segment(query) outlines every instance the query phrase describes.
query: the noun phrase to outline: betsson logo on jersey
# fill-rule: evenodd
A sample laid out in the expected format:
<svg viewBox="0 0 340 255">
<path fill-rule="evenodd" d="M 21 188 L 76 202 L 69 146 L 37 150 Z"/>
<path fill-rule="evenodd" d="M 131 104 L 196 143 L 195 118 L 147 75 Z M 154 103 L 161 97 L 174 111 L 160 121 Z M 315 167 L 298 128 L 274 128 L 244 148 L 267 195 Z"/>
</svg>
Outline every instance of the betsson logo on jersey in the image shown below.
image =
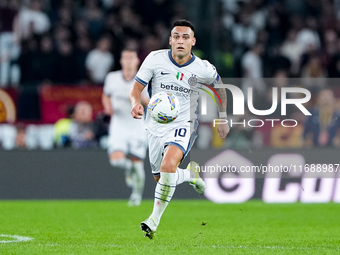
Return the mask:
<svg viewBox="0 0 340 255">
<path fill-rule="evenodd" d="M 169 85 L 164 85 L 166 84 L 161 83 L 161 88 L 164 89 L 170 90 L 177 91 L 185 93 L 190 93 L 190 89 L 185 88 L 180 86 L 174 86 L 173 84 Z"/>
</svg>

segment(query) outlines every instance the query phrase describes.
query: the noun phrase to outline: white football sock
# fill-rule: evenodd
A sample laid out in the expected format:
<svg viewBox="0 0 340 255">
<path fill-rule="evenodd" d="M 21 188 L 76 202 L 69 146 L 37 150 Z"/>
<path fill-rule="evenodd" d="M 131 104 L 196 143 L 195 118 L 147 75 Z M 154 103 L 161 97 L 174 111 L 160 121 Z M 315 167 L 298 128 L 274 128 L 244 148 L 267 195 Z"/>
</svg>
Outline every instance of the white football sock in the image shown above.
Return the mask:
<svg viewBox="0 0 340 255">
<path fill-rule="evenodd" d="M 110 159 L 110 162 L 111 166 L 120 168 L 124 170 L 125 172 L 125 178 L 126 184 L 128 187 L 132 187 L 133 185 L 132 174 L 132 162 L 131 160 L 126 158 L 121 158 L 123 159 Z"/>
<path fill-rule="evenodd" d="M 153 211 L 150 217 L 153 218 L 159 225 L 160 219 L 172 197 L 174 193 L 176 186 L 177 173 L 169 173 L 161 172 L 160 175 L 161 176 L 156 186 L 154 204 Z"/>
<path fill-rule="evenodd" d="M 120 158 L 122 159 L 110 159 L 110 162 L 111 166 L 121 168 L 125 170 L 126 172 L 131 173 L 132 165 L 132 161 L 130 159 L 124 158 Z"/>
<path fill-rule="evenodd" d="M 177 168 L 176 172 L 177 176 L 176 186 L 184 182 L 193 182 L 195 178 L 195 174 L 191 171 L 189 169 L 185 169 Z"/>
<path fill-rule="evenodd" d="M 135 161 L 134 160 L 133 165 L 135 171 L 133 175 L 133 189 L 132 193 L 134 194 L 135 193 L 141 195 L 142 195 L 144 188 L 145 179 L 144 162 L 142 161 Z"/>
</svg>

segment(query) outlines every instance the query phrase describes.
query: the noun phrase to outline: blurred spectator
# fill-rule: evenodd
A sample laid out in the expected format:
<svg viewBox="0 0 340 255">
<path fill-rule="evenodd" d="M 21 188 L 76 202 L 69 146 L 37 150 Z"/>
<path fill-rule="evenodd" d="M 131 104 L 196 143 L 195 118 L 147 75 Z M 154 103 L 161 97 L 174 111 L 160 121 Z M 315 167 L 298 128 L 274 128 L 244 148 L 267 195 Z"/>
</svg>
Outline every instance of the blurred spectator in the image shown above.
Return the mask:
<svg viewBox="0 0 340 255">
<path fill-rule="evenodd" d="M 59 49 L 58 54 L 56 58 L 56 71 L 57 75 L 56 78 L 56 82 L 61 83 L 74 83 L 76 80 L 76 70 L 74 52 L 73 45 L 68 41 L 63 41 L 59 43 Z"/>
<path fill-rule="evenodd" d="M 160 22 L 157 22 L 154 27 L 154 31 L 158 38 L 159 38 L 160 48 L 169 48 L 169 33 L 168 29 L 164 23 Z"/>
<path fill-rule="evenodd" d="M 141 1 L 136 1 L 137 3 L 137 7 L 143 17 L 143 22 L 144 20 L 145 25 L 151 27 L 156 23 L 159 21 L 163 22 L 167 24 L 173 15 L 172 13 L 171 2 L 170 0 L 139 0 Z"/>
<path fill-rule="evenodd" d="M 130 7 L 124 7 L 120 10 L 119 15 L 124 35 L 127 38 L 133 38 L 140 39 L 143 37 L 143 33 L 145 33 L 146 28 L 143 28 L 142 23 L 140 16 L 136 15 Z"/>
<path fill-rule="evenodd" d="M 279 15 L 274 12 L 271 12 L 269 15 L 267 23 L 266 30 L 269 35 L 268 44 L 269 47 L 276 46 L 282 43 L 284 38 L 283 39 L 283 34 L 284 32 L 281 25 L 281 21 Z"/>
<path fill-rule="evenodd" d="M 264 65 L 266 68 L 266 73 L 269 75 L 264 77 L 271 77 L 275 76 L 278 72 L 282 71 L 286 73 L 287 77 L 289 72 L 290 74 L 291 67 L 291 63 L 290 59 L 285 56 L 282 52 L 282 48 L 278 45 L 272 48 L 272 55 L 270 55 L 268 59 Z"/>
<path fill-rule="evenodd" d="M 267 81 L 273 83 L 268 85 L 268 89 L 266 92 L 266 96 L 263 100 L 261 105 L 261 109 L 266 110 L 270 109 L 272 107 L 273 103 L 273 88 L 277 88 L 277 106 L 275 111 L 271 114 L 270 113 L 270 118 L 280 118 L 282 117 L 281 112 L 281 89 L 284 87 L 288 87 L 288 78 L 287 74 L 288 73 L 283 70 L 278 70 L 280 71 L 277 71 L 274 77 L 274 79 L 269 79 L 271 80 Z M 293 105 L 287 104 L 286 106 L 286 110 L 288 114 L 291 112 L 291 106 Z"/>
<path fill-rule="evenodd" d="M 287 118 L 290 118 L 295 120 L 299 123 L 294 127 L 286 127 L 282 126 L 280 122 L 274 122 L 274 126 L 271 130 L 270 135 L 270 146 L 272 146 L 278 148 L 300 148 L 303 146 L 303 142 L 302 135 L 303 137 L 304 128 L 302 118 L 304 118 L 304 115 L 299 110 L 294 112 L 292 112 L 292 110 L 287 109 L 287 114 L 288 114 Z M 303 117 L 300 116 L 303 115 Z"/>
<path fill-rule="evenodd" d="M 247 13 L 243 11 L 238 16 L 239 20 L 232 28 L 232 36 L 235 43 L 238 47 L 240 47 L 247 48 L 245 47 L 251 48 L 256 42 L 257 30 L 252 26 L 251 21 L 251 16 Z"/>
<path fill-rule="evenodd" d="M 299 124 L 298 125 L 292 128 L 288 127 L 284 127 L 280 125 L 275 125 L 272 129 L 270 133 L 271 146 L 278 148 L 300 148 L 303 146 L 303 142 L 301 138 L 303 131 L 303 125 Z"/>
<path fill-rule="evenodd" d="M 74 107 L 69 107 L 67 110 L 67 117 L 59 120 L 54 124 L 54 135 L 53 133 L 54 141 L 54 145 L 58 147 L 66 147 L 70 145 L 70 137 L 69 139 L 70 133 L 70 128 L 71 126 L 74 113 Z"/>
<path fill-rule="evenodd" d="M 328 89 L 323 89 L 318 96 L 318 106 L 311 111 L 312 116 L 309 116 L 305 124 L 305 127 L 303 135 L 305 142 L 305 147 L 322 146 L 340 146 L 340 114 L 336 111 L 335 106 L 335 100 L 334 95 L 332 90 Z"/>
<path fill-rule="evenodd" d="M 74 23 L 73 28 L 73 29 L 75 33 L 75 38 L 80 39 L 78 38 L 89 37 L 88 27 L 88 23 L 87 21 L 82 19 L 79 19 Z"/>
<path fill-rule="evenodd" d="M 142 47 L 141 51 L 139 55 L 140 59 L 145 59 L 148 54 L 152 51 L 160 49 L 161 45 L 159 39 L 155 36 L 150 34 L 146 36 L 145 36 L 142 42 Z"/>
<path fill-rule="evenodd" d="M 319 49 L 321 45 L 320 38 L 317 31 L 318 27 L 316 18 L 309 16 L 306 20 L 307 27 L 303 28 L 302 30 L 298 32 L 297 37 L 296 39 L 298 43 L 302 45 L 304 50 L 306 51 L 306 50 L 311 48 L 315 50 Z"/>
<path fill-rule="evenodd" d="M 17 133 L 15 138 L 15 142 L 16 148 L 25 148 L 26 146 L 26 131 L 24 126 L 18 126 L 17 129 Z"/>
<path fill-rule="evenodd" d="M 36 57 L 38 59 L 39 65 L 39 69 L 38 73 L 39 73 L 38 79 L 43 81 L 45 83 L 51 83 L 56 80 L 56 52 L 55 54 L 52 38 L 48 35 L 41 37 L 40 44 L 40 48 L 39 52 Z"/>
<path fill-rule="evenodd" d="M 39 0 L 31 0 L 29 4 L 29 8 L 24 8 L 20 11 L 19 16 L 19 21 L 18 32 L 17 36 L 22 40 L 28 39 L 34 35 L 40 35 L 48 31 L 51 26 L 50 21 L 47 15 L 42 11 L 43 7 L 43 1 Z"/>
<path fill-rule="evenodd" d="M 66 27 L 61 25 L 57 25 L 54 30 L 53 34 L 53 38 L 58 49 L 60 46 L 58 45 L 62 42 L 66 41 L 70 41 L 72 38 L 71 30 L 70 29 Z"/>
<path fill-rule="evenodd" d="M 97 144 L 95 140 L 95 133 L 93 121 L 92 117 L 93 111 L 92 106 L 88 102 L 82 101 L 76 104 L 74 112 L 74 118 L 71 124 L 69 132 L 69 136 L 72 147 L 79 149 L 80 148 L 86 148 L 95 147 Z"/>
<path fill-rule="evenodd" d="M 88 72 L 88 74 L 90 78 L 94 83 L 101 84 L 103 83 L 108 72 L 110 71 L 114 64 L 114 59 L 112 53 L 110 53 L 111 39 L 108 37 L 103 37 L 98 41 L 97 46 L 98 47 L 89 52 L 86 59 L 86 65 Z"/>
<path fill-rule="evenodd" d="M 15 140 L 17 134 L 17 130 L 14 125 L 8 124 L 1 124 L 0 127 L 0 144 L 1 144 L 3 149 L 8 150 L 14 149 L 16 147 Z"/>
<path fill-rule="evenodd" d="M 309 61 L 305 67 L 302 71 L 303 82 L 305 87 L 313 92 L 317 92 L 321 89 L 326 86 L 326 77 L 328 76 L 326 70 L 322 67 L 319 56 L 315 55 L 310 57 Z"/>
<path fill-rule="evenodd" d="M 18 59 L 17 62 L 20 68 L 21 75 L 20 78 L 20 82 L 21 86 L 36 85 L 39 79 L 39 62 L 36 57 L 38 53 L 38 42 L 36 38 L 32 38 L 22 41 L 22 50 L 21 54 Z"/>
<path fill-rule="evenodd" d="M 92 47 L 92 42 L 91 42 L 89 37 L 85 36 L 79 37 L 76 42 L 75 57 L 76 66 L 75 64 L 76 72 L 76 79 L 81 83 L 89 83 L 89 79 L 87 69 L 85 65 L 86 59 L 86 58 Z"/>
<path fill-rule="evenodd" d="M 4 0 L 4 6 L 0 7 L 0 87 L 5 87 L 12 83 L 18 83 L 18 78 L 15 77 L 13 73 L 14 69 L 12 65 L 12 61 L 19 57 L 20 51 L 19 43 L 14 33 L 15 19 L 17 15 L 20 5 L 19 0 Z"/>
<path fill-rule="evenodd" d="M 253 46 L 251 50 L 246 53 L 241 60 L 241 64 L 243 72 L 243 77 L 246 77 L 242 82 L 242 88 L 244 95 L 248 95 L 248 88 L 253 88 L 253 95 L 257 95 L 253 97 L 257 101 L 262 100 L 261 95 L 264 95 L 266 90 L 266 86 L 262 79 L 263 75 L 262 62 L 261 55 L 264 50 L 264 45 L 258 43 Z"/>
<path fill-rule="evenodd" d="M 297 35 L 297 31 L 292 29 L 288 33 L 288 35 L 282 46 L 281 50 L 282 54 L 288 58 L 291 62 L 292 64 L 291 69 L 291 73 L 295 76 L 299 73 L 300 67 L 301 56 L 302 56 L 304 50 L 304 46 L 296 40 Z"/>
<path fill-rule="evenodd" d="M 121 50 L 123 49 L 124 45 L 124 38 L 125 34 L 124 34 L 122 26 L 120 24 L 120 20 L 118 14 L 117 14 L 112 13 L 108 14 L 105 20 L 105 29 L 104 34 L 109 35 L 112 39 L 111 51 L 114 55 L 114 59 L 119 59 L 120 57 Z M 117 62 L 115 66 L 115 70 L 117 70 L 121 68 L 119 62 Z M 125 38 L 125 44 L 129 39 Z M 138 47 L 138 42 L 137 45 Z"/>
<path fill-rule="evenodd" d="M 100 9 L 98 0 L 85 0 L 85 4 L 83 9 L 81 13 L 81 17 L 88 22 L 88 27 L 91 38 L 95 40 L 98 39 L 103 30 L 104 26 L 104 14 L 102 10 Z"/>
<path fill-rule="evenodd" d="M 39 125 L 31 124 L 26 126 L 26 132 L 25 138 L 26 144 L 26 148 L 29 149 L 38 149 L 49 150 L 53 148 L 53 125 L 48 124 L 44 125 Z"/>
</svg>

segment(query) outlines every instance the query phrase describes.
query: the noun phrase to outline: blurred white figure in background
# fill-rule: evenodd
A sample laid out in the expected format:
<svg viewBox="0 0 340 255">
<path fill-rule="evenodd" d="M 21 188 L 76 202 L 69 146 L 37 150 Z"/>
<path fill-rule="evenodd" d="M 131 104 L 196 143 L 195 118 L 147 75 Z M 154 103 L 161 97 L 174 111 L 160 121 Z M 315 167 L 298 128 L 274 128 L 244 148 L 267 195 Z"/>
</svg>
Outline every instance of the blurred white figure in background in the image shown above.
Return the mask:
<svg viewBox="0 0 340 255">
<path fill-rule="evenodd" d="M 46 32 L 50 29 L 51 25 L 49 18 L 46 13 L 42 12 L 43 6 L 43 1 L 39 0 L 31 0 L 28 8 L 24 8 L 20 11 L 19 16 L 19 20 L 17 30 L 17 34 L 18 38 L 23 39 L 29 38 L 34 34 L 42 34 Z"/>
<path fill-rule="evenodd" d="M 1 124 L 0 127 L 0 144 L 2 144 L 2 148 L 6 150 L 10 150 L 15 148 L 16 147 L 15 140 L 17 133 L 16 127 L 10 124 Z"/>
<path fill-rule="evenodd" d="M 110 71 L 114 64 L 114 58 L 111 52 L 110 53 L 111 42 L 110 38 L 106 37 L 102 37 L 98 42 L 96 48 L 89 52 L 89 54 L 87 55 L 85 64 L 89 74 L 89 76 L 94 83 L 104 83 L 105 78 L 109 71 Z"/>
<path fill-rule="evenodd" d="M 127 186 L 132 188 L 132 193 L 130 197 L 129 206 L 139 206 L 142 200 L 142 196 L 144 189 L 145 176 L 144 167 L 144 160 L 146 155 L 147 145 L 147 137 L 145 127 L 142 119 L 135 119 L 131 117 L 130 112 L 129 92 L 133 85 L 139 62 L 136 50 L 127 49 L 122 51 L 120 62 L 123 70 L 108 73 L 106 78 L 102 97 L 102 101 L 105 113 L 111 116 L 108 144 L 108 151 L 110 163 L 113 167 L 122 168 L 125 172 Z M 142 103 L 147 106 L 148 102 L 147 89 L 143 89 Z"/>
<path fill-rule="evenodd" d="M 18 84 L 18 73 L 16 76 L 14 72 L 18 72 L 18 68 L 16 65 L 12 65 L 11 62 L 19 57 L 20 51 L 19 43 L 15 36 L 14 29 L 16 23 L 17 15 L 20 5 L 19 0 L 6 0 L 0 2 L 4 2 L 4 6 L 0 6 L 0 70 L 0 87 L 5 87 L 11 84 Z"/>
</svg>

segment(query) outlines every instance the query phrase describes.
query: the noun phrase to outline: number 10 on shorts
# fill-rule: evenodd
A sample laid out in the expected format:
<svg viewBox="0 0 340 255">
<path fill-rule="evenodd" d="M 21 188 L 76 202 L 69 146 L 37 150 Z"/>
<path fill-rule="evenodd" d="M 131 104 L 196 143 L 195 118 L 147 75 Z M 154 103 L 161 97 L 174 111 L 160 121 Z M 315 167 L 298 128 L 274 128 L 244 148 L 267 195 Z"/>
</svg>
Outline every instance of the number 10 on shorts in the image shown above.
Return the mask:
<svg viewBox="0 0 340 255">
<path fill-rule="evenodd" d="M 175 132 L 174 137 L 180 136 L 181 137 L 185 137 L 185 136 L 187 132 L 188 131 L 184 128 L 179 128 L 181 129 L 176 129 Z"/>
</svg>

